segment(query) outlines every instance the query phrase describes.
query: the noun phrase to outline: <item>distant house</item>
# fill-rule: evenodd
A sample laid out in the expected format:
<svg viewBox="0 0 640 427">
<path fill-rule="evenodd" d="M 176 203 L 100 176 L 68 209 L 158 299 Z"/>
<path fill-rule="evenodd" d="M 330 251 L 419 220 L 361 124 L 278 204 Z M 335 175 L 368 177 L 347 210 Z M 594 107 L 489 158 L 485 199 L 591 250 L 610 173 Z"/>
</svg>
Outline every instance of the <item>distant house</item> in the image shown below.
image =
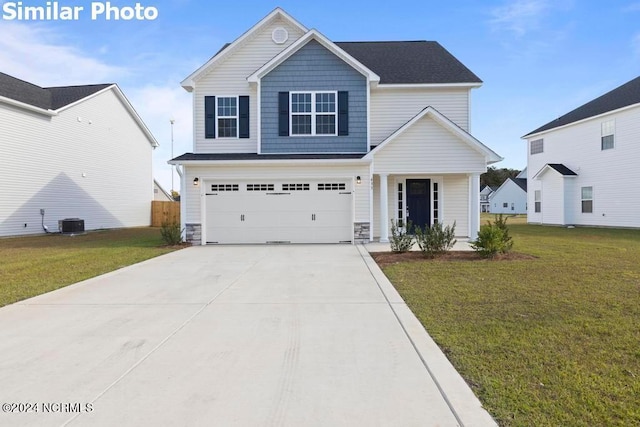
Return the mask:
<svg viewBox="0 0 640 427">
<path fill-rule="evenodd" d="M 490 212 L 496 214 L 527 214 L 527 172 L 526 168 L 515 178 L 509 178 L 495 191 L 489 196 Z"/>
<path fill-rule="evenodd" d="M 0 193 L 4 196 L 0 207 L 0 236 L 43 233 L 43 224 L 53 231 L 58 231 L 58 221 L 67 218 L 79 218 L 84 220 L 85 230 L 150 225 L 150 207 L 153 196 L 152 152 L 158 143 L 116 84 L 105 84 L 43 88 L 0 72 L 0 123 L 3 166 L 0 170 Z"/>
<path fill-rule="evenodd" d="M 528 222 L 545 224 L 629 227 L 640 227 L 640 143 L 640 76 L 525 135 L 528 147 Z"/>
<path fill-rule="evenodd" d="M 168 193 L 155 179 L 153 180 L 154 186 L 154 200 L 157 201 L 174 201 L 174 198 L 170 195 L 172 194 Z"/>
<path fill-rule="evenodd" d="M 493 187 L 486 185 L 480 190 L 480 213 L 486 213 L 490 212 L 490 208 L 489 199 L 490 195 L 499 187 Z"/>
<path fill-rule="evenodd" d="M 194 150 L 170 161 L 181 169 L 182 226 L 189 241 L 202 244 L 283 242 L 300 243 L 349 243 L 379 241 L 388 242 L 392 220 L 404 225 L 409 221 L 422 227 L 437 223 L 454 224 L 459 237 L 476 238 L 479 226 L 479 182 L 488 165 L 503 159 L 473 136 L 469 126 L 470 91 L 481 86 L 481 80 L 436 41 L 333 42 L 315 29 L 308 29 L 279 7 L 231 43 L 227 45 L 181 83 L 193 95 L 194 117 Z"/>
</svg>

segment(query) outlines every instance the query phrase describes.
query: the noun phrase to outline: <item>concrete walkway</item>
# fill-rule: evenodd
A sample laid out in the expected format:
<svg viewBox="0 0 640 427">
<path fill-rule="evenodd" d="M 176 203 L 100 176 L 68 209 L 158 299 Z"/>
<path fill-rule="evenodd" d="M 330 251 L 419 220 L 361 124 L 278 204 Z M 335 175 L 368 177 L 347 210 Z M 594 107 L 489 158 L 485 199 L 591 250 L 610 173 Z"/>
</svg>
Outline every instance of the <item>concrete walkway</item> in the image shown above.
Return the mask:
<svg viewBox="0 0 640 427">
<path fill-rule="evenodd" d="M 496 425 L 403 302 L 362 246 L 339 245 L 287 246 L 194 247 L 185 249 L 0 309 L 0 403 L 5 404 L 0 415 L 0 425 L 79 426 L 419 426 L 489 426 Z"/>
</svg>

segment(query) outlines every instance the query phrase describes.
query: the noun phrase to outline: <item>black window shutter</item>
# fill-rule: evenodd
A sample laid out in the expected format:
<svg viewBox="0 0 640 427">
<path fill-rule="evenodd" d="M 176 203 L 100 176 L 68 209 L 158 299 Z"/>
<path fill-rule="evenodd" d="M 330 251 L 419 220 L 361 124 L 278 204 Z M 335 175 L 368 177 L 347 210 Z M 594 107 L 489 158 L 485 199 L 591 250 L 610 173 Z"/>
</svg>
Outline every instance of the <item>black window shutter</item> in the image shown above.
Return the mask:
<svg viewBox="0 0 640 427">
<path fill-rule="evenodd" d="M 349 135 L 349 122 L 348 109 L 349 111 L 348 102 L 348 91 L 338 91 L 338 136 L 344 136 Z"/>
<path fill-rule="evenodd" d="M 205 138 L 215 138 L 215 115 L 216 103 L 215 96 L 205 96 Z"/>
<path fill-rule="evenodd" d="M 239 138 L 249 138 L 249 96 L 239 96 Z"/>
<path fill-rule="evenodd" d="M 289 92 L 279 92 L 279 136 L 289 136 Z"/>
</svg>

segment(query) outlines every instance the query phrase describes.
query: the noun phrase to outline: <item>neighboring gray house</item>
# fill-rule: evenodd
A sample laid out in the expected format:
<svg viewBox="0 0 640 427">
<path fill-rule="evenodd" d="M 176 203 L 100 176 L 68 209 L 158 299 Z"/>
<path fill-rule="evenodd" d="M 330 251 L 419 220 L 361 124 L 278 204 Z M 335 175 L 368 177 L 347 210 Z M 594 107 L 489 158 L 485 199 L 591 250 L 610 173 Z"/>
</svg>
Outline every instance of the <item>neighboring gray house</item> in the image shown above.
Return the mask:
<svg viewBox="0 0 640 427">
<path fill-rule="evenodd" d="M 67 218 L 79 218 L 84 220 L 85 230 L 149 225 L 153 196 L 152 151 L 158 144 L 117 85 L 107 84 L 43 88 L 0 72 L 0 129 L 3 165 L 0 169 L 0 193 L 4 196 L 0 207 L 0 236 L 44 233 L 43 224 L 51 231 L 58 231 L 58 221 Z"/>
<path fill-rule="evenodd" d="M 640 76 L 544 125 L 523 137 L 527 140 L 528 156 L 528 222 L 558 225 L 577 225 L 623 227 L 640 227 L 640 107 Z"/>
<path fill-rule="evenodd" d="M 527 168 L 518 174 L 516 178 L 509 178 L 495 191 L 489 196 L 490 212 L 494 214 L 527 214 Z"/>
<path fill-rule="evenodd" d="M 388 241 L 391 220 L 425 226 L 438 222 L 456 225 L 457 236 L 475 238 L 479 227 L 479 178 L 489 165 L 502 158 L 470 134 L 470 92 L 483 82 L 437 42 L 420 41 L 360 42 L 333 42 L 316 30 L 305 27 L 278 7 L 183 81 L 182 86 L 194 96 L 194 150 L 171 160 L 181 171 L 181 216 L 187 239 L 195 243 L 254 243 L 277 242 L 322 243 Z"/>
<path fill-rule="evenodd" d="M 493 187 L 486 185 L 480 190 L 479 196 L 480 195 L 480 213 L 486 213 L 490 212 L 490 208 L 489 199 L 490 195 L 499 187 Z"/>
</svg>

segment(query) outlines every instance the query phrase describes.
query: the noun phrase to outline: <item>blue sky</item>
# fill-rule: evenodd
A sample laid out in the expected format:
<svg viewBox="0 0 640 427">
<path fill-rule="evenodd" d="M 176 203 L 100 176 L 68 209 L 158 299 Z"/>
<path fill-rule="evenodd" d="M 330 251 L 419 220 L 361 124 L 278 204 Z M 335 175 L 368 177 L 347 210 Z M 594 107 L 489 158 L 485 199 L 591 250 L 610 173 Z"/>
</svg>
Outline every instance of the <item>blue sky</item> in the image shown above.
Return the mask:
<svg viewBox="0 0 640 427">
<path fill-rule="evenodd" d="M 472 134 L 506 159 L 496 166 L 522 169 L 526 164 L 526 151 L 521 136 L 578 106 L 640 75 L 640 1 L 542 0 L 433 1 L 429 0 L 380 2 L 326 0 L 322 2 L 282 1 L 157 0 L 141 3 L 158 9 L 159 15 L 155 21 L 91 21 L 88 11 L 77 21 L 38 22 L 0 20 L 0 71 L 42 86 L 117 82 L 161 144 L 154 154 L 154 173 L 165 188 L 171 189 L 171 168 L 165 163 L 171 156 L 170 119 L 175 118 L 174 155 L 192 151 L 191 96 L 179 86 L 180 81 L 205 62 L 226 42 L 232 41 L 279 5 L 308 28 L 315 28 L 334 41 L 397 40 L 436 40 L 485 81 L 483 86 L 472 91 Z M 83 5 L 89 11 L 91 1 L 58 1 L 61 6 Z M 25 6 L 42 6 L 47 2 L 40 0 L 22 0 Z M 112 0 L 114 6 L 134 6 L 136 2 Z M 180 187 L 176 176 L 173 188 Z"/>
</svg>

